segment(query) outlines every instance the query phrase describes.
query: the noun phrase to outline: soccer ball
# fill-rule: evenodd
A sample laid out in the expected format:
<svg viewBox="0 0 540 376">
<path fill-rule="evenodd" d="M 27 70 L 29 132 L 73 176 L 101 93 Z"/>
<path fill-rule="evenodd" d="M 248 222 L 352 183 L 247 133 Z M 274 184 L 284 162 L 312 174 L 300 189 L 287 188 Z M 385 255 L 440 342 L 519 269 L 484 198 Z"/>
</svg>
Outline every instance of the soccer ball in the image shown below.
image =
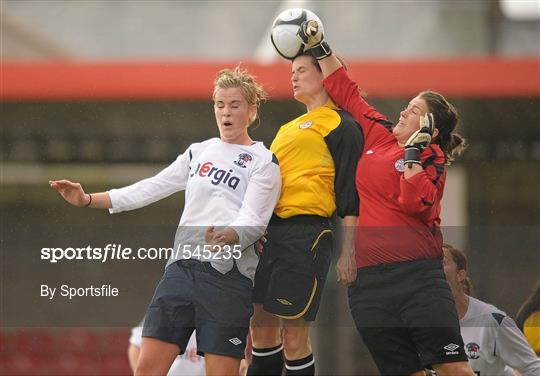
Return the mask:
<svg viewBox="0 0 540 376">
<path fill-rule="evenodd" d="M 296 35 L 302 22 L 309 20 L 315 20 L 319 22 L 322 31 L 324 31 L 322 27 L 322 22 L 316 14 L 308 10 L 300 8 L 291 8 L 280 13 L 273 22 L 271 33 L 271 41 L 277 52 L 283 57 L 287 59 L 292 60 L 301 53 L 304 52 L 304 46 Z"/>
</svg>

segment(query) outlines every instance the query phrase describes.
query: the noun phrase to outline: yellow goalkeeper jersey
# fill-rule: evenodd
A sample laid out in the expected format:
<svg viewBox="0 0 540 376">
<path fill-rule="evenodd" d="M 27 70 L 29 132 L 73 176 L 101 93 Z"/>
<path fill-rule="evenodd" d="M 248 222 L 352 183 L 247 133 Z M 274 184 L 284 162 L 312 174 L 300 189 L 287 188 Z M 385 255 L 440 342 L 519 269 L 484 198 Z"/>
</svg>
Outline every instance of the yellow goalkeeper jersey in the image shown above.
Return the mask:
<svg viewBox="0 0 540 376">
<path fill-rule="evenodd" d="M 274 211 L 280 218 L 287 218 L 298 215 L 317 215 L 330 218 L 336 209 L 339 216 L 358 215 L 359 201 L 355 185 L 355 176 L 356 166 L 363 147 L 363 136 L 360 127 L 348 113 L 329 102 L 291 121 L 280 128 L 270 148 L 279 160 L 282 178 L 282 193 Z"/>
</svg>

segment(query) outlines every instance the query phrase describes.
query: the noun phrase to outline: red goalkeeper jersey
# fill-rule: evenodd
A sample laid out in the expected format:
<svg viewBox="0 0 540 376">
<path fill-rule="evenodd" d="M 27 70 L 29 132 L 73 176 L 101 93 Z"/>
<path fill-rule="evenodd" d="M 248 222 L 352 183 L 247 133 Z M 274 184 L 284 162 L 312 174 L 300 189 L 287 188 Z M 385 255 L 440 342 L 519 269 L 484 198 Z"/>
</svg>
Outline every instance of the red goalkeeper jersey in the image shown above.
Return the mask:
<svg viewBox="0 0 540 376">
<path fill-rule="evenodd" d="M 356 183 L 360 199 L 360 211 L 356 236 L 356 259 L 358 267 L 430 258 L 442 258 L 442 236 L 440 230 L 440 210 L 446 174 L 444 165 L 445 157 L 438 145 L 430 145 L 421 155 L 423 171 L 407 179 L 403 175 L 404 167 L 404 148 L 400 147 L 392 133 L 394 124 L 368 104 L 361 96 L 357 85 L 349 77 L 344 69 L 340 68 L 324 80 L 325 89 L 340 107 L 351 113 L 361 126 L 364 134 L 365 142 L 364 150 L 356 171 Z"/>
</svg>

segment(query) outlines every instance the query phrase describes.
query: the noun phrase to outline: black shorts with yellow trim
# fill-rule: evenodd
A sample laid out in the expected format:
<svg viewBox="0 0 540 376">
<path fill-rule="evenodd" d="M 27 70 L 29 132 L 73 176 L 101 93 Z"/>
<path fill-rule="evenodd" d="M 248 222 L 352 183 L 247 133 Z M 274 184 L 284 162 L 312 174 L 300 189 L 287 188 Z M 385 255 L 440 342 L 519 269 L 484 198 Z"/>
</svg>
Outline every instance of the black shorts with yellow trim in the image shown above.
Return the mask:
<svg viewBox="0 0 540 376">
<path fill-rule="evenodd" d="M 300 215 L 285 219 L 273 215 L 268 227 L 267 241 L 264 246 L 255 276 L 254 303 L 261 303 L 266 311 L 285 319 L 295 319 L 302 318 L 306 321 L 314 321 L 318 311 L 326 278 L 331 261 L 333 239 L 329 219 L 313 215 Z"/>
</svg>

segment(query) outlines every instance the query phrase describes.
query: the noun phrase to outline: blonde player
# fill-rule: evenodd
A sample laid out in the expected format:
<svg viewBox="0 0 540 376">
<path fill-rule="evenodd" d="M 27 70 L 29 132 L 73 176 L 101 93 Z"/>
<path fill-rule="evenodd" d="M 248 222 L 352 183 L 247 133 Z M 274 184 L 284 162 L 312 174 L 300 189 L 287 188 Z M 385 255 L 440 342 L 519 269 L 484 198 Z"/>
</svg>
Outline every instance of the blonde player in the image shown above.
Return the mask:
<svg viewBox="0 0 540 376">
<path fill-rule="evenodd" d="M 50 182 L 51 187 L 57 190 L 65 200 L 76 206 L 108 209 L 113 213 L 140 208 L 166 197 L 178 191 L 185 190 L 185 205 L 175 237 L 174 253 L 166 266 L 164 275 L 157 287 L 147 312 L 142 335 L 141 351 L 135 375 L 165 375 L 178 354 L 184 353 L 192 333 L 196 329 L 198 352 L 204 353 L 206 373 L 214 375 L 226 375 L 237 374 L 244 353 L 250 318 L 253 312 L 252 299 L 253 279 L 258 260 L 253 244 L 263 235 L 280 193 L 281 179 L 279 167 L 275 156 L 260 142 L 254 142 L 248 133 L 248 128 L 257 117 L 258 108 L 265 95 L 264 91 L 246 71 L 238 67 L 233 70 L 223 70 L 217 75 L 213 96 L 215 117 L 220 137 L 193 144 L 168 167 L 155 176 L 126 187 L 106 192 L 87 194 L 80 184 L 64 180 Z"/>
</svg>

